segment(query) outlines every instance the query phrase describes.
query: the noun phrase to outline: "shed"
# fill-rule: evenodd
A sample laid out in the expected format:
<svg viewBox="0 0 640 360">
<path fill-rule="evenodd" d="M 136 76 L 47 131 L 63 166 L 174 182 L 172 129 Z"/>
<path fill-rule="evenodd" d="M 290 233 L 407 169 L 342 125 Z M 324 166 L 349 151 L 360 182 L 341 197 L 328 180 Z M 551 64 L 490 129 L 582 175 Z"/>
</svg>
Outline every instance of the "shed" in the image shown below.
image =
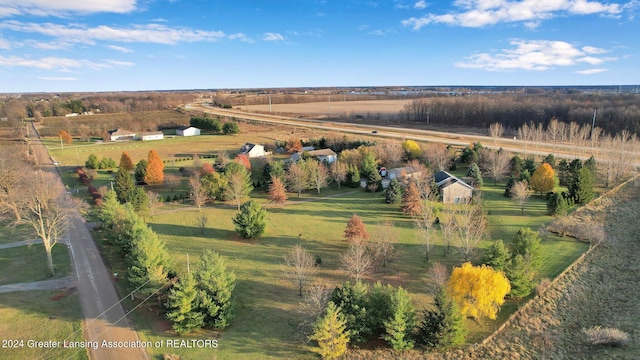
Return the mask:
<svg viewBox="0 0 640 360">
<path fill-rule="evenodd" d="M 201 135 L 201 130 L 198 128 L 190 126 L 183 126 L 176 129 L 176 135 L 179 136 L 196 136 Z"/>
<path fill-rule="evenodd" d="M 246 155 L 250 158 L 257 158 L 266 156 L 265 150 L 263 145 L 248 143 L 247 143 L 241 147 L 240 152 L 242 154 Z"/>
<path fill-rule="evenodd" d="M 114 129 L 116 130 L 112 130 L 108 131 L 110 138 L 111 141 L 134 140 L 136 136 L 136 133 L 134 132 L 123 129 Z"/>
<path fill-rule="evenodd" d="M 161 131 L 158 131 L 154 132 L 145 132 L 140 134 L 140 138 L 142 141 L 157 140 L 162 140 L 164 137 L 163 133 Z"/>
</svg>

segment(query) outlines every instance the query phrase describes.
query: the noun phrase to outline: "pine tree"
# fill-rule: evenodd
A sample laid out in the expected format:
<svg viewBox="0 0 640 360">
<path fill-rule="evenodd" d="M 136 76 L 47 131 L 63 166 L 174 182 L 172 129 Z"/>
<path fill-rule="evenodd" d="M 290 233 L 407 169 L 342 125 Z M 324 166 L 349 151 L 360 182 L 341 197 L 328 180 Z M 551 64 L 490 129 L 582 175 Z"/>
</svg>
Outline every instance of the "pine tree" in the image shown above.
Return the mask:
<svg viewBox="0 0 640 360">
<path fill-rule="evenodd" d="M 188 273 L 180 278 L 178 282 L 174 285 L 170 292 L 166 306 L 168 310 L 166 315 L 168 320 L 171 321 L 173 329 L 180 335 L 201 329 L 204 324 L 205 314 L 200 311 L 198 300 L 198 291 L 196 287 L 196 282 L 192 274 Z"/>
<path fill-rule="evenodd" d="M 122 203 L 129 202 L 132 198 L 135 187 L 135 185 L 128 171 L 124 168 L 119 168 L 115 176 L 114 183 L 114 189 L 117 195 L 118 200 Z"/>
<path fill-rule="evenodd" d="M 147 164 L 148 164 L 147 160 L 142 159 L 136 164 L 134 173 L 136 182 L 139 186 L 145 184 L 145 180 L 147 168 Z"/>
<path fill-rule="evenodd" d="M 402 201 L 401 209 L 403 213 L 413 216 L 420 214 L 422 207 L 422 200 L 419 191 L 414 181 L 410 181 L 409 185 L 405 191 Z"/>
<path fill-rule="evenodd" d="M 408 292 L 401 287 L 398 287 L 391 297 L 391 316 L 388 320 L 384 322 L 386 333 L 383 337 L 392 347 L 395 350 L 405 350 L 413 348 L 414 342 L 411 337 L 415 324 L 415 317 L 414 310 Z"/>
<path fill-rule="evenodd" d="M 271 185 L 269 187 L 269 194 L 268 192 L 269 201 L 277 206 L 280 206 L 286 203 L 287 199 L 286 189 L 282 181 L 278 177 L 274 177 L 271 181 Z"/>
<path fill-rule="evenodd" d="M 215 329 L 224 329 L 229 325 L 234 316 L 234 302 L 233 293 L 236 283 L 235 273 L 227 269 L 224 259 L 217 253 L 207 249 L 200 258 L 199 265 L 195 273 L 201 310 L 204 314 L 204 319 L 205 327 Z"/>
<path fill-rule="evenodd" d="M 143 218 L 147 218 L 150 214 L 149 198 L 146 193 L 142 187 L 135 187 L 135 185 L 131 193 L 129 201 L 132 205 L 136 213 Z"/>
<path fill-rule="evenodd" d="M 161 185 L 164 181 L 164 165 L 161 159 L 158 154 L 155 150 L 150 150 L 148 156 L 146 171 L 144 178 L 144 182 L 149 185 Z"/>
<path fill-rule="evenodd" d="M 502 240 L 496 240 L 495 242 L 491 243 L 487 249 L 483 258 L 482 263 L 492 267 L 495 270 L 502 271 L 508 266 L 511 256 L 508 250 L 505 246 Z"/>
<path fill-rule="evenodd" d="M 483 180 L 481 172 L 479 166 L 474 161 L 469 167 L 466 176 L 475 178 L 475 187 L 480 189 L 483 185 Z"/>
<path fill-rule="evenodd" d="M 132 160 L 130 156 L 127 152 L 122 152 L 119 165 L 119 168 L 123 168 L 127 170 L 128 171 L 130 171 L 134 169 L 134 165 Z"/>
<path fill-rule="evenodd" d="M 349 242 L 357 242 L 369 239 L 369 234 L 366 230 L 365 225 L 361 218 L 357 214 L 353 214 L 346 227 L 344 233 L 344 239 Z"/>
<path fill-rule="evenodd" d="M 99 161 L 96 155 L 94 154 L 90 154 L 85 162 L 85 167 L 88 169 L 98 169 L 99 167 Z"/>
<path fill-rule="evenodd" d="M 509 247 L 512 257 L 518 255 L 518 254 L 531 257 L 532 265 L 536 271 L 542 264 L 542 254 L 541 239 L 538 232 L 526 227 L 522 227 L 517 233 L 509 245 Z"/>
<path fill-rule="evenodd" d="M 595 196 L 594 189 L 593 191 L 594 183 L 592 172 L 588 168 L 584 167 L 578 171 L 569 188 L 569 194 L 576 204 L 583 204 L 587 203 L 592 200 Z"/>
<path fill-rule="evenodd" d="M 368 286 L 360 281 L 353 283 L 347 281 L 340 287 L 336 287 L 332 293 L 330 301 L 340 307 L 346 321 L 346 329 L 349 331 L 350 337 L 354 342 L 361 343 L 366 342 L 372 333 L 372 328 L 370 325 L 370 317 L 367 309 L 368 303 L 367 298 Z"/>
<path fill-rule="evenodd" d="M 346 321 L 340 307 L 337 307 L 331 300 L 327 305 L 324 315 L 318 320 L 314 327 L 314 331 L 310 339 L 317 341 L 318 347 L 311 350 L 317 353 L 324 359 L 335 359 L 340 357 L 346 352 L 350 337 L 350 333 L 346 329 Z"/>
<path fill-rule="evenodd" d="M 156 233 L 149 228 L 145 227 L 136 233 L 136 237 L 132 239 L 132 244 L 131 251 L 128 257 L 129 267 L 129 281 L 134 288 L 140 287 L 139 292 L 144 295 L 152 294 L 160 290 L 167 282 L 168 274 L 170 270 L 170 259 L 165 242 L 159 239 Z"/>
<path fill-rule="evenodd" d="M 357 167 L 353 165 L 349 165 L 347 172 L 346 179 L 348 186 L 352 188 L 356 188 L 360 187 L 360 175 L 359 171 Z"/>
<path fill-rule="evenodd" d="M 510 298 L 520 298 L 529 295 L 535 286 L 534 278 L 535 272 L 532 267 L 532 261 L 529 255 L 516 254 L 511 260 L 508 267 L 506 269 L 505 274 L 509 280 L 511 287 L 509 294 Z"/>
<path fill-rule="evenodd" d="M 267 211 L 261 207 L 258 203 L 253 200 L 251 200 L 241 205 L 239 214 L 237 213 L 233 220 L 237 232 L 244 238 L 255 238 L 262 235 L 266 229 L 266 219 Z"/>
<path fill-rule="evenodd" d="M 396 178 L 395 178 L 390 181 L 388 188 L 387 186 L 384 193 L 385 197 L 385 201 L 390 204 L 398 204 L 402 201 L 403 195 L 403 189 L 402 187 Z"/>
<path fill-rule="evenodd" d="M 418 338 L 420 342 L 430 348 L 445 348 L 451 346 L 463 344 L 465 335 L 464 322 L 464 318 L 458 308 L 457 304 L 449 298 L 444 288 L 438 290 L 435 296 L 434 310 L 425 310 L 423 313 L 423 318 L 419 326 L 418 333 Z"/>
</svg>

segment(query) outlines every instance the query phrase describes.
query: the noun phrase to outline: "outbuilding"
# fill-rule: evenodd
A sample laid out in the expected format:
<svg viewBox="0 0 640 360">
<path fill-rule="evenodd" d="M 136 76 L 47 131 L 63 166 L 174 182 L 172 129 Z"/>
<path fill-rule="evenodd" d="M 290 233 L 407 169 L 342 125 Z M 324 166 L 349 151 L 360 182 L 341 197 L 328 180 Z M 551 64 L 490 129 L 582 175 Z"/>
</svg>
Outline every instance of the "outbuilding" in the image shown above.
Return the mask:
<svg viewBox="0 0 640 360">
<path fill-rule="evenodd" d="M 158 140 L 162 140 L 164 137 L 163 133 L 161 131 L 158 131 L 154 132 L 147 132 L 141 133 L 140 138 L 143 141 Z"/>
<path fill-rule="evenodd" d="M 176 129 L 176 135 L 179 136 L 197 136 L 201 135 L 201 130 L 198 128 L 190 126 L 183 126 Z"/>
</svg>

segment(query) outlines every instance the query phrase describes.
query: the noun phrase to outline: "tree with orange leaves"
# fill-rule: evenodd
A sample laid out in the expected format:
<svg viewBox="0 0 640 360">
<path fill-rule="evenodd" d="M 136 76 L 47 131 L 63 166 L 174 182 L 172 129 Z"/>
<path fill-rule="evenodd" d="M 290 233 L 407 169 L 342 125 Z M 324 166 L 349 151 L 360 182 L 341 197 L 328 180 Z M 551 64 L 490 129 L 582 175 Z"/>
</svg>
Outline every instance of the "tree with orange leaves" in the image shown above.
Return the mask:
<svg viewBox="0 0 640 360">
<path fill-rule="evenodd" d="M 358 242 L 370 239 L 369 238 L 369 234 L 366 229 L 361 217 L 356 214 L 354 214 L 348 223 L 344 232 L 344 237 L 346 241 L 351 242 Z"/>
<path fill-rule="evenodd" d="M 247 171 L 250 171 L 251 169 L 251 163 L 247 155 L 243 154 L 238 154 L 234 160 L 245 167 Z"/>
<path fill-rule="evenodd" d="M 164 165 L 161 159 L 156 151 L 152 149 L 149 152 L 148 156 L 148 160 L 146 169 L 146 173 L 144 177 L 144 182 L 149 185 L 158 185 L 164 183 L 164 175 L 163 171 L 164 169 Z"/>
<path fill-rule="evenodd" d="M 133 162 L 130 156 L 127 152 L 122 152 L 122 153 L 119 165 L 120 168 L 124 168 L 125 170 L 129 171 L 133 170 L 134 166 Z"/>
<path fill-rule="evenodd" d="M 300 139 L 297 139 L 293 137 L 286 141 L 286 151 L 291 154 L 293 154 L 302 150 L 302 144 Z"/>
<path fill-rule="evenodd" d="M 59 132 L 59 136 L 64 143 L 65 144 L 71 144 L 73 140 L 72 136 L 65 130 L 60 130 Z"/>
</svg>

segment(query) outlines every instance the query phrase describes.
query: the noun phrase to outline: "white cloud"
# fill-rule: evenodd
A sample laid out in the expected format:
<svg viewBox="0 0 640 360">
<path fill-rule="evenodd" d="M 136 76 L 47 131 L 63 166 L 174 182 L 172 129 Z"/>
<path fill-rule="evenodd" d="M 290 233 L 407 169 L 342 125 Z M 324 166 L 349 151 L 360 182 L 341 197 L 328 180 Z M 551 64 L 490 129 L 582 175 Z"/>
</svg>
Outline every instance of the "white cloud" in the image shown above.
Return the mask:
<svg viewBox="0 0 640 360">
<path fill-rule="evenodd" d="M 11 43 L 7 40 L 0 37 L 0 49 L 8 50 L 11 49 Z"/>
<path fill-rule="evenodd" d="M 124 53 L 132 53 L 135 51 L 133 50 L 125 47 L 114 45 L 108 45 L 106 46 L 110 49 Z"/>
<path fill-rule="evenodd" d="M 88 68 L 95 70 L 99 70 L 116 66 L 122 66 L 127 63 L 110 60 L 103 62 L 98 62 L 82 59 L 75 59 L 55 57 L 46 57 L 37 59 L 33 59 L 15 56 L 4 57 L 0 55 L 0 67 L 25 67 L 46 70 L 70 71 L 71 69 Z"/>
<path fill-rule="evenodd" d="M 222 31 L 212 31 L 196 30 L 185 28 L 171 28 L 161 24 L 134 25 L 127 27 L 113 27 L 104 25 L 89 27 L 79 24 L 62 25 L 50 23 L 25 23 L 17 21 L 5 21 L 0 24 L 0 29 L 29 33 L 35 33 L 60 39 L 71 42 L 94 45 L 97 40 L 130 43 L 139 42 L 173 45 L 183 42 L 216 41 L 226 36 Z"/>
<path fill-rule="evenodd" d="M 605 72 L 609 71 L 608 69 L 604 68 L 593 68 L 595 69 L 590 69 L 586 70 L 576 71 L 576 73 L 584 75 L 590 75 Z"/>
<path fill-rule="evenodd" d="M 385 32 L 381 30 L 373 30 L 375 31 L 371 31 L 366 34 L 370 34 L 368 35 L 384 36 L 385 34 Z"/>
<path fill-rule="evenodd" d="M 413 17 L 403 20 L 402 24 L 417 30 L 432 23 L 441 23 L 454 26 L 471 27 L 475 28 L 493 25 L 500 23 L 525 22 L 526 27 L 535 27 L 542 21 L 560 15 L 580 15 L 597 14 L 609 16 L 619 16 L 625 7 L 615 3 L 609 4 L 597 1 L 579 0 L 547 0 L 543 1 L 535 0 L 512 1 L 508 0 L 457 0 L 453 3 L 459 10 L 443 14 L 430 14 L 420 17 Z"/>
<path fill-rule="evenodd" d="M 425 9 L 428 5 L 425 0 L 420 0 L 414 4 L 414 8 L 419 9 Z"/>
<path fill-rule="evenodd" d="M 14 0 L 0 0 L 0 17 L 7 17 L 21 15 L 46 16 L 55 16 L 60 17 L 72 14 L 87 14 L 107 12 L 108 13 L 129 13 L 136 10 L 136 0 L 22 0 L 18 1 Z"/>
<path fill-rule="evenodd" d="M 232 34 L 228 35 L 228 38 L 231 40 L 238 40 L 242 42 L 249 43 L 251 44 L 256 42 L 253 39 L 242 33 L 235 33 L 237 34 Z"/>
<path fill-rule="evenodd" d="M 269 33 L 264 33 L 263 40 L 266 41 L 285 41 L 284 36 L 278 33 L 273 33 L 267 32 Z"/>
<path fill-rule="evenodd" d="M 561 41 L 539 40 L 513 40 L 509 43 L 516 47 L 509 49 L 503 49 L 496 53 L 482 53 L 473 55 L 462 61 L 455 63 L 455 66 L 462 68 L 480 69 L 488 71 L 509 71 L 518 70 L 541 71 L 547 70 L 559 66 L 573 66 L 581 62 L 596 65 L 609 61 L 614 61 L 618 59 L 614 58 L 590 56 L 588 51 L 583 50 L 586 48 L 579 48 L 569 43 Z M 586 47 L 587 49 L 597 49 L 592 47 Z M 599 49 L 605 52 L 606 50 Z"/>
<path fill-rule="evenodd" d="M 38 77 L 37 79 L 41 80 L 50 81 L 77 81 L 78 79 L 79 78 L 71 77 Z"/>
</svg>

